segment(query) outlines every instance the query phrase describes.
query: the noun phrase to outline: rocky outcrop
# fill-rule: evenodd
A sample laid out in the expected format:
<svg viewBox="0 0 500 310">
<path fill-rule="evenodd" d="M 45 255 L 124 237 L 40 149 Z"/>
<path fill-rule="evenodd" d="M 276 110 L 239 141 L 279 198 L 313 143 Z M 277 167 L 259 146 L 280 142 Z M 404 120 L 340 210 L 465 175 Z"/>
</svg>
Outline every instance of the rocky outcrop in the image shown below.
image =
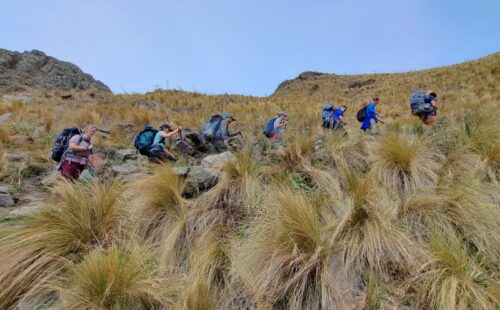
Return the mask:
<svg viewBox="0 0 500 310">
<path fill-rule="evenodd" d="M 10 207 L 14 205 L 15 203 L 11 195 L 9 186 L 0 185 L 0 207 Z"/>
<path fill-rule="evenodd" d="M 77 66 L 68 62 L 61 61 L 47 55 L 40 51 L 35 50 L 21 53 L 0 49 L 0 91 L 9 92 L 24 91 L 31 88 L 52 90 L 57 89 L 65 90 L 72 89 L 86 89 L 95 88 L 103 91 L 110 92 L 110 89 L 103 83 L 94 79 L 91 75 L 85 73 Z"/>
</svg>

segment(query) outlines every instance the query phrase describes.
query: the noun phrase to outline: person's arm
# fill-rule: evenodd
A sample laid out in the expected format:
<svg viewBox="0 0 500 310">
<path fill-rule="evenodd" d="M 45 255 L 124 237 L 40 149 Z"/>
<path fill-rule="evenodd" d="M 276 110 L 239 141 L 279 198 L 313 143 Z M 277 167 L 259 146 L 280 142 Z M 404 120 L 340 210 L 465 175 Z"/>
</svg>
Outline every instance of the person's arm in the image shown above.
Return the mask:
<svg viewBox="0 0 500 310">
<path fill-rule="evenodd" d="M 338 117 L 340 118 L 338 119 L 343 123 L 341 124 L 347 125 L 348 124 L 345 120 L 343 115 L 342 115 Z"/>
<path fill-rule="evenodd" d="M 170 132 L 166 133 L 165 132 L 162 136 L 162 138 L 169 138 L 173 136 L 179 132 L 179 131 L 183 128 L 179 127 L 178 128 Z"/>
<path fill-rule="evenodd" d="M 78 152 L 84 152 L 88 150 L 92 151 L 92 144 L 91 144 L 87 147 L 85 147 L 79 146 L 83 138 L 82 136 L 75 136 L 75 137 L 70 139 L 68 147 L 71 151 Z M 75 141 L 79 141 L 77 142 L 75 144 Z"/>
<path fill-rule="evenodd" d="M 437 110 L 437 104 L 436 100 L 432 100 L 431 103 L 432 107 L 436 110 Z"/>
<path fill-rule="evenodd" d="M 283 127 L 287 125 L 287 123 L 285 120 L 284 122 L 280 122 L 276 127 L 277 128 Z"/>
</svg>

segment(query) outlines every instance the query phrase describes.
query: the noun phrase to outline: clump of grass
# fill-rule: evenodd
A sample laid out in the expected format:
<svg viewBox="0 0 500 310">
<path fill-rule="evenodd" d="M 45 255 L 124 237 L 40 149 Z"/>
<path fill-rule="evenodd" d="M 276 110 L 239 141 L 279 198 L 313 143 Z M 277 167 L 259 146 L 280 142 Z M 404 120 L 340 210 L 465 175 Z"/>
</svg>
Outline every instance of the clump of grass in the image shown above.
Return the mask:
<svg viewBox="0 0 500 310">
<path fill-rule="evenodd" d="M 420 138 L 397 134 L 391 134 L 383 138 L 376 150 L 373 170 L 379 180 L 389 188 L 399 195 L 406 197 L 417 190 L 430 186 L 436 183 L 438 179 L 438 171 L 442 157 L 428 142 Z"/>
<path fill-rule="evenodd" d="M 184 251 L 187 244 L 187 234 L 188 212 L 192 205 L 182 197 L 183 183 L 178 176 L 173 173 L 170 166 L 166 165 L 160 165 L 156 167 L 154 174 L 143 179 L 137 187 L 141 189 L 138 199 L 138 228 L 140 235 L 154 245 L 160 254 L 161 262 L 167 265 L 169 265 L 176 261 Z"/>
<path fill-rule="evenodd" d="M 242 243 L 235 255 L 234 267 L 236 272 L 251 290 L 254 302 L 263 301 L 272 304 L 286 302 L 291 309 L 310 308 L 329 308 L 332 304 L 332 295 L 331 279 L 329 275 L 326 245 L 321 234 L 320 216 L 305 195 L 284 190 L 272 192 L 273 201 L 267 210 L 248 230 L 248 237 Z"/>
<path fill-rule="evenodd" d="M 10 129 L 5 125 L 0 125 L 0 142 L 5 143 L 10 143 L 12 138 L 12 135 Z"/>
<path fill-rule="evenodd" d="M 169 277 L 160 274 L 155 268 L 148 265 L 147 252 L 140 248 L 124 249 L 113 246 L 107 250 L 97 249 L 92 251 L 84 257 L 82 261 L 72 266 L 67 274 L 61 281 L 59 289 L 61 301 L 57 308 L 64 309 L 137 309 L 141 308 L 156 309 L 175 305 L 174 298 L 178 290 L 176 282 L 169 282 Z"/>
<path fill-rule="evenodd" d="M 485 309 L 496 309 L 498 304 L 493 293 L 493 289 L 498 290 L 498 283 L 493 280 L 493 273 L 498 272 L 498 268 L 490 270 L 484 268 L 478 256 L 469 256 L 469 250 L 453 232 L 440 230 L 432 234 L 429 250 L 429 260 L 422 265 L 417 276 L 409 283 L 419 296 L 423 307 L 429 307 L 435 309 L 468 309 L 472 308 Z"/>
<path fill-rule="evenodd" d="M 68 183 L 60 184 L 57 190 L 62 200 L 60 204 L 52 207 L 48 206 L 40 212 L 26 218 L 21 225 L 10 231 L 6 237 L 0 240 L 0 259 L 4 262 L 0 267 L 0 308 L 7 308 L 15 306 L 20 299 L 39 294 L 46 289 L 45 285 L 67 266 L 69 261 L 77 261 L 82 255 L 95 248 L 100 247 L 106 248 L 110 246 L 116 235 L 120 233 L 120 222 L 125 211 L 121 198 L 122 186 L 119 182 L 108 183 L 74 184 Z"/>
<path fill-rule="evenodd" d="M 415 245 L 410 238 L 396 223 L 390 206 L 394 203 L 384 191 L 378 187 L 370 177 L 363 178 L 353 175 L 348 183 L 350 187 L 348 196 L 340 200 L 341 208 L 341 214 L 329 224 L 327 230 L 332 233 L 329 242 L 330 247 L 336 249 L 336 254 L 342 260 L 344 271 L 352 270 L 359 271 L 367 270 L 371 272 L 380 273 L 387 271 L 389 265 L 392 264 L 404 269 L 410 268 L 418 253 Z"/>
</svg>

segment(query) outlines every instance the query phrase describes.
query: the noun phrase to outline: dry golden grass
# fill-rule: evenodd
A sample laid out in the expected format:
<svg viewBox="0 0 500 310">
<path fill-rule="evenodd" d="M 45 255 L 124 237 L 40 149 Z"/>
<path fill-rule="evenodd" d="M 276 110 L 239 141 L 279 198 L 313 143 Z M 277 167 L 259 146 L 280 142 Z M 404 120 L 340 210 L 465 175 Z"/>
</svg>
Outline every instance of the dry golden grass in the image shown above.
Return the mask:
<svg viewBox="0 0 500 310">
<path fill-rule="evenodd" d="M 114 149 L 131 148 L 135 134 L 146 124 L 168 123 L 198 128 L 212 114 L 230 110 L 238 120 L 232 129 L 242 131 L 246 142 L 234 161 L 228 161 L 221 167 L 217 186 L 184 198 L 185 181 L 174 173 L 170 164 L 145 167 L 143 176 L 124 186 L 118 183 L 65 184 L 60 188 L 60 201 L 21 222 L 0 227 L 0 308 L 10 308 L 28 300 L 62 309 L 164 308 L 201 309 L 391 309 L 403 306 L 412 309 L 496 309 L 499 302 L 500 256 L 500 139 L 499 130 L 500 74 L 498 53 L 484 59 L 450 67 L 400 74 L 343 76 L 307 75 L 284 86 L 273 96 L 262 98 L 231 95 L 210 95 L 174 90 L 158 90 L 142 95 L 97 94 L 91 97 L 87 91 L 73 91 L 73 100 L 63 100 L 55 93 L 36 94 L 33 105 L 17 102 L 1 105 L 0 112 L 13 113 L 13 119 L 0 127 L 9 129 L 2 140 L 0 182 L 15 184 L 20 191 L 31 190 L 53 165 L 46 158 L 55 134 L 67 126 L 94 124 L 113 131 L 110 137 L 95 137 L 94 146 L 106 165 L 98 174 L 105 181 L 113 175 L 107 171 L 116 161 L 107 155 Z M 408 96 L 414 88 L 432 89 L 439 94 L 437 123 L 426 127 L 409 113 Z M 386 121 L 376 138 L 360 131 L 354 114 L 375 94 L 382 98 L 378 108 Z M 320 128 L 320 112 L 324 103 L 333 99 L 335 104 L 348 103 L 346 132 L 333 133 Z M 272 144 L 262 136 L 263 125 L 280 110 L 288 110 L 291 119 L 282 144 Z M 18 162 L 8 161 L 10 154 L 25 153 L 30 160 Z M 41 176 L 32 175 L 32 171 L 43 171 Z M 373 79 L 365 86 L 358 84 Z"/>
</svg>

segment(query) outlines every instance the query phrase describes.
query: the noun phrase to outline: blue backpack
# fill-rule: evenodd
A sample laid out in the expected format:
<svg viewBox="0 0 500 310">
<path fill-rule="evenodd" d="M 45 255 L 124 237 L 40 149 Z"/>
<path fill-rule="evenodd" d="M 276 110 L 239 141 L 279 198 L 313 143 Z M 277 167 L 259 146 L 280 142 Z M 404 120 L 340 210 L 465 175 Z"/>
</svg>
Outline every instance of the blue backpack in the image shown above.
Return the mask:
<svg viewBox="0 0 500 310">
<path fill-rule="evenodd" d="M 274 124 L 277 118 L 272 118 L 267 122 L 265 127 L 263 133 L 267 138 L 270 138 L 272 135 L 274 131 Z"/>
<path fill-rule="evenodd" d="M 410 107 L 412 115 L 414 115 L 418 116 L 424 113 L 431 112 L 433 108 L 425 91 L 419 90 L 412 92 L 412 94 L 410 100 Z"/>
<path fill-rule="evenodd" d="M 328 122 L 333 121 L 334 109 L 333 104 L 326 104 L 323 108 L 322 113 L 322 117 L 323 121 Z"/>
<path fill-rule="evenodd" d="M 57 137 L 52 146 L 52 152 L 51 159 L 52 159 L 57 162 L 60 162 L 69 145 L 69 141 L 73 136 L 77 135 L 81 135 L 81 131 L 79 128 L 75 127 L 68 127 L 70 128 L 65 128 L 62 133 L 58 136 Z"/>
<path fill-rule="evenodd" d="M 212 115 L 207 123 L 203 126 L 202 133 L 205 138 L 206 139 L 210 141 L 214 139 L 216 135 L 216 134 L 219 130 L 223 119 L 221 115 L 215 114 L 217 115 Z"/>
<path fill-rule="evenodd" d="M 151 126 L 147 125 L 145 126 L 144 126 L 141 132 L 135 138 L 134 142 L 134 146 L 141 155 L 145 155 L 145 156 L 149 155 L 149 152 L 154 141 L 155 136 L 157 132 L 157 130 Z"/>
</svg>

